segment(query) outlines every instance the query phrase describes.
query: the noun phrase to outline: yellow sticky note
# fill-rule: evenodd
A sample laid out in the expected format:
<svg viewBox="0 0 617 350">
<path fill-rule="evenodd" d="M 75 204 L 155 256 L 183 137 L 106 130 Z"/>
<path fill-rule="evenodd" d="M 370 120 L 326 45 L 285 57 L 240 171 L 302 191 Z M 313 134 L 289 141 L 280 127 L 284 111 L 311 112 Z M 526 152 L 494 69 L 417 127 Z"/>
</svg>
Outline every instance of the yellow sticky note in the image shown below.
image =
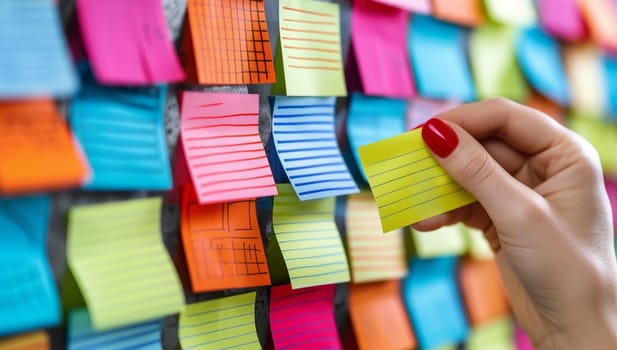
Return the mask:
<svg viewBox="0 0 617 350">
<path fill-rule="evenodd" d="M 502 24 L 517 26 L 529 26 L 534 24 L 537 20 L 533 0 L 484 0 L 485 9 L 489 18 L 493 21 Z"/>
<path fill-rule="evenodd" d="M 481 350 L 485 349 L 498 350 L 515 350 L 516 348 L 512 340 L 513 339 L 514 329 L 512 321 L 508 318 L 502 318 L 476 328 L 473 328 L 469 337 L 467 340 L 465 348 L 471 350 Z"/>
<path fill-rule="evenodd" d="M 586 111 L 588 115 L 594 115 L 599 117 L 603 115 L 607 104 L 605 75 L 602 63 L 601 53 L 595 45 L 589 44 L 564 45 L 563 55 L 564 66 L 570 86 L 571 91 L 572 105 L 574 109 Z"/>
<path fill-rule="evenodd" d="M 457 184 L 432 157 L 421 138 L 421 129 L 417 129 L 358 148 L 363 168 L 379 210 L 383 232 L 387 232 L 460 207 L 475 201 L 475 198 Z"/>
<path fill-rule="evenodd" d="M 614 151 L 617 149 L 617 125 L 599 119 L 592 114 L 588 114 L 578 111 L 574 111 L 568 120 L 568 127 L 573 131 L 586 138 L 596 149 L 599 155 L 602 167 L 605 173 L 612 174 L 617 174 L 617 152 Z"/>
<path fill-rule="evenodd" d="M 278 196 L 274 197 L 273 210 L 273 228 L 288 270 L 291 284 L 293 289 L 327 284 L 331 284 L 349 281 L 350 277 L 345 253 L 334 219 L 335 197 L 305 201 L 300 201 L 290 184 L 277 184 Z"/>
<path fill-rule="evenodd" d="M 468 227 L 463 225 L 462 228 L 465 234 L 467 242 L 468 248 L 468 252 L 472 259 L 477 260 L 486 260 L 491 259 L 495 256 L 489 243 L 484 236 L 481 230 L 476 229 Z"/>
<path fill-rule="evenodd" d="M 147 198 L 127 201 L 82 206 L 70 209 L 68 223 L 67 256 L 69 266 L 72 270 L 90 311 L 93 326 L 97 330 L 103 330 L 153 319 L 179 312 L 184 306 L 184 296 L 175 270 L 161 239 L 160 227 L 161 198 Z"/>
<path fill-rule="evenodd" d="M 416 253 L 419 257 L 425 258 L 429 258 L 442 256 L 461 255 L 465 253 L 467 249 L 467 242 L 462 229 L 462 225 L 454 225 L 450 226 L 445 226 L 430 232 L 420 232 L 414 231 L 412 235 L 414 242 Z"/>
<path fill-rule="evenodd" d="M 255 326 L 255 308 L 256 292 L 241 294 L 187 305 L 184 311 L 180 313 L 178 330 L 180 344 L 183 349 L 244 349 L 249 350 L 261 348 Z"/>
</svg>

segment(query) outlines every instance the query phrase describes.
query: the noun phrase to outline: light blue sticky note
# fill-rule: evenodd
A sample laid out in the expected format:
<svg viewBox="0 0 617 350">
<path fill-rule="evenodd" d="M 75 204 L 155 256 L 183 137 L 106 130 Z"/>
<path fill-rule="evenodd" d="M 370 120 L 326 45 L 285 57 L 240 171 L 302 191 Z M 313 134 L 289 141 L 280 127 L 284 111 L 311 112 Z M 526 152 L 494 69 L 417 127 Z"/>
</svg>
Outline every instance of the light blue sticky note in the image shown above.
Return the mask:
<svg viewBox="0 0 617 350">
<path fill-rule="evenodd" d="M 414 15 L 410 21 L 408 37 L 408 48 L 417 87 L 419 94 L 424 97 L 442 99 L 453 99 L 461 101 L 469 101 L 474 99 L 476 95 L 470 70 L 467 62 L 465 50 L 465 33 L 463 28 L 455 25 L 439 21 L 429 16 L 419 15 Z"/>
<path fill-rule="evenodd" d="M 74 133 L 84 150 L 88 161 L 92 169 L 92 178 L 84 187 L 88 189 L 101 190 L 169 190 L 172 185 L 170 167 L 163 123 L 163 119 L 167 90 L 165 86 L 121 88 L 98 86 L 91 78 L 84 82 L 84 86 L 77 97 L 72 102 L 70 113 L 70 122 Z"/>
<path fill-rule="evenodd" d="M 606 77 L 605 81 L 606 83 L 606 88 L 608 96 L 609 104 L 610 111 L 614 119 L 617 119 L 617 57 L 605 55 L 603 59 L 604 73 Z"/>
<path fill-rule="evenodd" d="M 368 96 L 358 93 L 354 93 L 351 98 L 347 122 L 347 135 L 352 152 L 356 163 L 366 182 L 366 176 L 361 165 L 358 149 L 361 146 L 403 133 L 406 129 L 406 109 L 407 105 L 406 101 L 402 100 Z"/>
<path fill-rule="evenodd" d="M 76 74 L 71 62 L 67 46 L 65 41 L 57 6 L 52 0 L 1 0 L 0 5 L 0 98 L 19 98 L 35 96 L 43 96 L 66 97 L 73 94 L 77 88 L 78 83 Z"/>
<path fill-rule="evenodd" d="M 403 298 L 409 314 L 418 341 L 421 348 L 432 348 L 452 344 L 461 343 L 468 337 L 469 329 L 457 286 L 456 279 L 457 260 L 454 256 L 431 259 L 413 259 L 410 264 L 409 275 L 403 280 Z"/>
<path fill-rule="evenodd" d="M 568 84 L 564 68 L 562 64 L 559 44 L 551 37 L 538 27 L 527 28 L 522 30 L 518 38 L 516 49 L 516 53 L 520 67 L 527 79 L 536 90 L 555 101 L 557 103 L 563 105 L 568 103 L 569 99 L 569 93 Z"/>
<path fill-rule="evenodd" d="M 118 350 L 128 349 L 143 350 L 161 350 L 161 328 L 162 324 L 161 320 L 157 320 L 125 327 L 118 328 L 107 331 L 95 331 L 92 326 L 89 314 L 87 310 L 82 308 L 71 311 L 69 315 L 68 325 L 67 346 L 67 350 L 86 350 L 95 349 Z"/>
<path fill-rule="evenodd" d="M 46 238 L 50 209 L 50 197 L 42 195 L 5 199 L 0 199 L 0 245 L 3 249 L 0 259 L 0 336 L 56 325 L 61 321 L 61 314 L 58 294 L 52 272 L 46 255 Z"/>
<path fill-rule="evenodd" d="M 272 135 L 277 153 L 284 169 L 300 200 L 305 200 L 337 196 L 355 193 L 359 191 L 344 161 L 337 143 L 335 132 L 334 117 L 335 97 L 318 98 L 314 97 L 289 97 L 277 96 L 275 100 L 272 119 Z"/>
</svg>

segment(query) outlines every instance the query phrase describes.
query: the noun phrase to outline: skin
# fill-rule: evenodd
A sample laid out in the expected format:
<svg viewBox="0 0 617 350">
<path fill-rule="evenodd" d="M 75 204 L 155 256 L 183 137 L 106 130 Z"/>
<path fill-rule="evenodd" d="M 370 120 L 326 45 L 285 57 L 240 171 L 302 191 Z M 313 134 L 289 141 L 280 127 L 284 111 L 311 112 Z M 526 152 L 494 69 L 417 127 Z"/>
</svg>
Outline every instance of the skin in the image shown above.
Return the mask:
<svg viewBox="0 0 617 350">
<path fill-rule="evenodd" d="M 595 149 L 585 140 L 540 112 L 501 98 L 497 98 L 462 106 L 436 116 L 446 122 L 457 134 L 459 141 L 453 152 L 444 158 L 433 155 L 451 177 L 476 197 L 478 202 L 415 224 L 414 229 L 427 231 L 459 222 L 482 230 L 493 248 L 514 313 L 537 349 L 617 349 L 617 267 L 613 243 L 613 229 L 610 206 L 604 186 L 599 159 Z"/>
</svg>

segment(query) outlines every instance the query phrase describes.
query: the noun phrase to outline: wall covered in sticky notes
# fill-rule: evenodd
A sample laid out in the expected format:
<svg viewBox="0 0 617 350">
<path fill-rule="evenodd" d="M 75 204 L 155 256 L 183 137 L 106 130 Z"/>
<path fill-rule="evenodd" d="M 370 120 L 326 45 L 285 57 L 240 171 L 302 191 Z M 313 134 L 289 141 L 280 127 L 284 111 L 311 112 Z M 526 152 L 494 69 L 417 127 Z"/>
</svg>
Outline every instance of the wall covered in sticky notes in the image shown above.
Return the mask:
<svg viewBox="0 0 617 350">
<path fill-rule="evenodd" d="M 528 340 L 511 313 L 491 248 L 480 232 L 457 224 L 429 233 L 411 232 L 410 223 L 474 202 L 474 198 L 455 183 L 431 157 L 415 127 L 439 112 L 482 98 L 502 95 L 544 112 L 590 140 L 600 154 L 614 214 L 617 210 L 617 41 L 617 9 L 614 1 L 533 0 L 404 0 L 4 0 L 0 2 L 0 222 L 0 328 L 0 349 L 361 349 L 528 349 Z"/>
</svg>

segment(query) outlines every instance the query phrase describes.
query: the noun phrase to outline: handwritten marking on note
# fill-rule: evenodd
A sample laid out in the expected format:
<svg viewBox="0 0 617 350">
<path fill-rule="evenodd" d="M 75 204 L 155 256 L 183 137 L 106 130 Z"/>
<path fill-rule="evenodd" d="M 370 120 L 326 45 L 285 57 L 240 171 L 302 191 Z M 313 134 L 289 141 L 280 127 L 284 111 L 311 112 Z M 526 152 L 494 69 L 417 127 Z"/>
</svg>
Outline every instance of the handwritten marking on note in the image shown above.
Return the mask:
<svg viewBox="0 0 617 350">
<path fill-rule="evenodd" d="M 106 331 L 96 331 L 93 327 L 88 310 L 82 308 L 69 312 L 68 329 L 67 350 L 111 349 L 117 350 L 128 349 L 162 349 L 161 338 L 161 332 L 162 320 L 157 320 L 131 325 Z"/>
<path fill-rule="evenodd" d="M 70 210 L 68 222 L 67 259 L 88 305 L 94 328 L 100 330 L 123 326 L 176 313 L 184 307 L 184 298 L 175 269 L 163 245 L 160 234 L 161 198 L 146 198 L 124 201 L 75 207 Z"/>
<path fill-rule="evenodd" d="M 304 287 L 349 281 L 349 272 L 345 254 L 339 234 L 334 221 L 334 213 L 335 199 L 331 197 L 318 200 L 299 202 L 291 186 L 287 184 L 278 184 L 279 195 L 274 198 L 273 211 L 273 229 L 282 252 L 293 289 Z"/>
<path fill-rule="evenodd" d="M 473 197 L 456 183 L 431 156 L 421 137 L 421 128 L 394 137 L 360 147 L 359 151 L 364 171 L 367 176 L 370 187 L 379 209 L 383 232 L 387 232 L 454 209 L 476 201 Z"/>
<path fill-rule="evenodd" d="M 50 350 L 50 343 L 48 334 L 44 331 L 35 331 L 35 332 L 13 336 L 0 340 L 0 350 Z"/>
<path fill-rule="evenodd" d="M 333 284 L 315 287 L 306 288 L 299 290 L 293 290 L 291 285 L 272 286 L 270 300 L 270 323 L 275 349 L 296 349 L 300 350 L 321 349 L 329 349 L 334 350 L 342 348 L 340 343 L 333 311 L 333 303 L 335 286 Z"/>
<path fill-rule="evenodd" d="M 300 200 L 306 200 L 343 195 L 358 192 L 357 186 L 353 180 L 345 163 L 337 144 L 334 126 L 334 98 L 288 97 L 277 97 L 274 106 L 272 126 L 272 133 L 277 153 L 286 173 Z"/>
<path fill-rule="evenodd" d="M 199 349 L 244 349 L 249 350 L 261 348 L 255 326 L 255 305 L 256 293 L 252 292 L 188 305 L 180 314 L 179 321 L 179 338 L 182 349 L 188 350 Z"/>
<path fill-rule="evenodd" d="M 222 94 L 185 91 L 183 94 L 181 116 L 181 137 L 190 172 L 200 203 L 204 204 L 225 202 L 276 195 L 277 191 L 258 129 L 258 94 Z"/>
</svg>

